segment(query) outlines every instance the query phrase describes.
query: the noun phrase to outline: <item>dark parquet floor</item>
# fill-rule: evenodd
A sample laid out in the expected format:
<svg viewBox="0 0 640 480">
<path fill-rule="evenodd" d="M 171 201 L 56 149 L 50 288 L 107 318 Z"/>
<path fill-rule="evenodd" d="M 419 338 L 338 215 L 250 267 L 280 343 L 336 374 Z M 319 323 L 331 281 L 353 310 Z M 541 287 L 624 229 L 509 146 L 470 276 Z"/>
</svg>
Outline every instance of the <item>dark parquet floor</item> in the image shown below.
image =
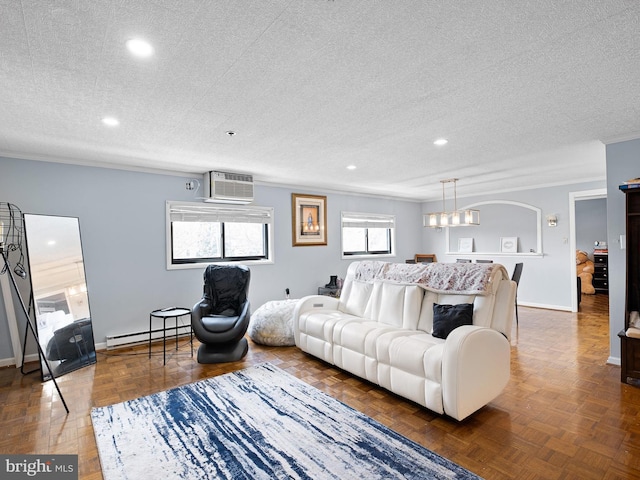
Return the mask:
<svg viewBox="0 0 640 480">
<path fill-rule="evenodd" d="M 199 365 L 189 354 L 188 343 L 183 343 L 178 352 L 173 352 L 163 367 L 161 345 L 156 345 L 154 355 L 148 359 L 145 346 L 99 353 L 97 364 L 59 378 L 59 384 L 72 413 L 66 414 L 51 382 L 42 384 L 36 374 L 24 376 L 14 367 L 0 369 L 0 453 L 78 453 L 80 478 L 87 480 L 103 479 L 89 414 L 91 408 L 123 401 L 268 361 L 381 422 L 415 441 L 487 479 L 640 479 L 640 387 L 621 384 L 619 367 L 607 364 L 609 345 L 607 295 L 584 296 L 579 314 L 519 307 L 519 327 L 514 327 L 512 339 L 512 378 L 504 392 L 492 402 L 462 422 L 438 415 L 303 353 L 295 347 L 266 347 L 251 343 L 249 353 L 242 362 L 219 365 Z"/>
</svg>

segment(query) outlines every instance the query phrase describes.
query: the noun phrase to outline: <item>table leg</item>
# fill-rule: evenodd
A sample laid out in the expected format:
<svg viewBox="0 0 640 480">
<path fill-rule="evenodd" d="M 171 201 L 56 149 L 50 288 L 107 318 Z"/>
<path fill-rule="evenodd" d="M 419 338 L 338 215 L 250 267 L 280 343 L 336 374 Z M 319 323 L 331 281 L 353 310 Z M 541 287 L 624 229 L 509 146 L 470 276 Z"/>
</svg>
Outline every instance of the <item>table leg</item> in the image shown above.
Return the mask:
<svg viewBox="0 0 640 480">
<path fill-rule="evenodd" d="M 163 365 L 166 365 L 166 317 L 163 317 Z"/>
<path fill-rule="evenodd" d="M 178 316 L 176 316 L 175 319 L 175 335 L 176 351 L 178 351 Z"/>
<path fill-rule="evenodd" d="M 151 357 L 151 352 L 152 332 L 152 315 L 150 315 L 149 318 L 149 336 L 148 355 L 150 359 Z"/>
</svg>

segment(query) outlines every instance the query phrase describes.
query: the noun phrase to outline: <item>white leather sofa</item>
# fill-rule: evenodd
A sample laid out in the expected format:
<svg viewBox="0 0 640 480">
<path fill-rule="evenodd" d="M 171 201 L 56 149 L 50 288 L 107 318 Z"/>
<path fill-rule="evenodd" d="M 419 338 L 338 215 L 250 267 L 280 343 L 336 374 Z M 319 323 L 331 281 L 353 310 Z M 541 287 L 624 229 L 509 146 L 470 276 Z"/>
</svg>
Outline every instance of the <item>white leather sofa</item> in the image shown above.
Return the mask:
<svg viewBox="0 0 640 480">
<path fill-rule="evenodd" d="M 510 336 L 514 312 L 516 286 L 502 266 L 497 264 L 440 263 L 417 265 L 364 261 L 350 263 L 339 298 L 313 295 L 301 299 L 294 310 L 293 317 L 295 344 L 304 351 L 428 408 L 460 421 L 491 401 L 501 393 L 510 378 Z M 473 323 L 453 329 L 445 339 L 433 337 L 434 304 L 443 305 L 438 311 L 448 306 L 467 303 L 458 307 L 466 310 Z M 436 315 L 437 330 L 442 326 L 442 315 Z"/>
</svg>

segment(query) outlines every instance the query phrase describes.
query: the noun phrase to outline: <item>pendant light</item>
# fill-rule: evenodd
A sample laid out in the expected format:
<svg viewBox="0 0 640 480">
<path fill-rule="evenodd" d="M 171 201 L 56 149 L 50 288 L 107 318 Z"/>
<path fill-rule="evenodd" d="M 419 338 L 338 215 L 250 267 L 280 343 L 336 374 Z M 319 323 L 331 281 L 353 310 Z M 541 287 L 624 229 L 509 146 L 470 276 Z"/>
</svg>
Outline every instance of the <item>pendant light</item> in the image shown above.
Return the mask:
<svg viewBox="0 0 640 480">
<path fill-rule="evenodd" d="M 442 187 L 442 198 L 443 206 L 441 212 L 428 213 L 423 216 L 423 226 L 436 228 L 462 226 L 479 225 L 479 210 L 471 209 L 457 210 L 457 195 L 456 188 L 457 178 L 451 179 L 440 180 Z M 453 198 L 454 206 L 453 211 L 446 211 L 445 198 L 445 184 L 453 183 Z"/>
</svg>

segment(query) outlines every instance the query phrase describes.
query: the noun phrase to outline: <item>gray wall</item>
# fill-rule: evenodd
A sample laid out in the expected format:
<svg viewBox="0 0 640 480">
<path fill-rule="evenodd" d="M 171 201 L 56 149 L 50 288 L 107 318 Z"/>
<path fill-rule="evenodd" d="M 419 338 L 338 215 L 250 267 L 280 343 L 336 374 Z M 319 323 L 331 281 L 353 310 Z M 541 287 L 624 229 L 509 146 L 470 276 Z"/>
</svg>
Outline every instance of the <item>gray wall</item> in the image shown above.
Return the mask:
<svg viewBox="0 0 640 480">
<path fill-rule="evenodd" d="M 535 211 L 514 205 L 502 204 L 489 204 L 473 207 L 481 211 L 480 220 L 480 225 L 461 228 L 451 228 L 449 246 L 451 252 L 458 251 L 458 239 L 462 237 L 470 237 L 474 239 L 474 252 L 495 252 L 500 251 L 500 237 L 518 237 L 518 251 L 529 252 L 532 248 L 535 252 L 537 245 L 537 216 Z M 468 205 L 465 198 L 462 205 Z"/>
<path fill-rule="evenodd" d="M 590 199 L 575 201 L 576 244 L 576 248 L 585 251 L 589 256 L 592 261 L 593 259 L 594 241 L 607 241 L 607 201 L 604 197 L 600 199 Z"/>
<path fill-rule="evenodd" d="M 611 357 L 620 358 L 620 341 L 616 334 L 624 328 L 625 300 L 626 251 L 620 248 L 620 235 L 625 234 L 626 227 L 625 218 L 625 195 L 619 191 L 618 186 L 628 179 L 640 176 L 640 140 L 634 140 L 606 145 L 607 171 L 607 189 L 608 193 L 607 210 L 607 224 L 609 247 L 609 283 L 610 345 Z"/>
<path fill-rule="evenodd" d="M 185 176 L 148 173 L 5 158 L 0 158 L 0 201 L 13 203 L 26 213 L 71 216 L 79 217 L 84 252 L 87 281 L 96 341 L 101 344 L 108 335 L 148 330 L 148 316 L 150 311 L 159 307 L 177 305 L 190 307 L 199 299 L 202 291 L 202 269 L 166 270 L 165 249 L 165 204 L 166 200 L 197 201 L 193 193 L 185 190 Z M 397 224 L 397 256 L 390 261 L 403 261 L 421 250 L 421 203 L 331 192 L 313 191 L 255 185 L 255 205 L 275 207 L 275 264 L 252 266 L 250 297 L 253 309 L 270 300 L 283 298 L 285 288 L 290 287 L 292 297 L 299 297 L 317 292 L 317 287 L 328 283 L 330 275 L 344 276 L 350 260 L 341 260 L 340 245 L 340 214 L 341 210 L 395 214 Z M 291 247 L 291 192 L 327 195 L 328 233 L 328 247 Z M 0 295 L 0 360 L 13 357 L 4 306 Z"/>
<path fill-rule="evenodd" d="M 544 255 L 539 257 L 483 255 L 478 258 L 490 258 L 504 265 L 510 274 L 516 263 L 524 263 L 522 276 L 518 290 L 518 303 L 533 306 L 571 310 L 571 283 L 575 281 L 575 270 L 571 271 L 570 266 L 572 252 L 570 254 L 569 193 L 584 191 L 605 187 L 604 181 L 584 183 L 473 197 L 458 198 L 458 205 L 463 206 L 479 202 L 502 200 L 527 204 L 542 209 L 542 246 Z M 471 227 L 457 227 L 469 233 L 456 233 L 455 235 L 474 237 L 477 245 L 495 245 L 494 251 L 499 252 L 499 236 L 514 236 L 523 237 L 519 233 L 521 217 L 506 215 L 501 226 L 495 225 L 493 229 Z M 423 234 L 423 253 L 436 253 L 439 261 L 455 261 L 459 254 L 446 255 L 445 232 L 425 227 Z M 423 205 L 423 213 L 440 210 L 442 202 L 428 202 Z M 549 227 L 545 219 L 547 215 L 557 214 L 558 222 L 556 227 Z M 479 206 L 481 223 L 483 224 L 483 206 Z M 529 251 L 528 244 L 522 246 L 520 251 Z M 464 191 L 461 186 L 458 191 Z"/>
<path fill-rule="evenodd" d="M 165 264 L 165 200 L 195 201 L 194 194 L 185 189 L 186 177 L 4 158 L 0 158 L 0 201 L 14 203 L 25 212 L 80 217 L 90 301 L 97 342 L 104 342 L 107 335 L 139 331 L 148 328 L 148 313 L 153 309 L 171 304 L 189 306 L 199 299 L 201 287 L 201 269 L 167 271 Z M 445 255 L 444 233 L 421 227 L 421 214 L 441 209 L 441 202 L 418 203 L 320 191 L 304 191 L 300 193 L 327 195 L 329 245 L 325 247 L 291 247 L 291 193 L 297 189 L 256 185 L 256 204 L 275 207 L 275 264 L 252 267 L 251 301 L 254 309 L 266 301 L 283 297 L 284 288 L 289 287 L 294 298 L 313 293 L 318 286 L 327 283 L 329 275 L 344 275 L 349 261 L 340 259 L 340 210 L 397 214 L 397 256 L 391 260 L 401 262 L 417 253 L 436 253 L 440 261 L 455 261 L 456 255 Z M 501 257 L 500 261 L 511 271 L 515 262 L 524 261 L 525 267 L 519 290 L 519 303 L 568 309 L 570 305 L 569 235 L 569 193 L 605 187 L 604 181 L 458 199 L 459 206 L 490 200 L 506 200 L 522 202 L 541 208 L 543 215 L 558 214 L 558 226 L 553 228 L 542 223 L 543 257 Z M 639 175 L 637 158 L 640 151 L 639 140 L 607 146 L 607 227 L 610 250 L 610 274 L 611 356 L 619 357 L 619 343 L 616 334 L 623 327 L 624 277 L 624 253 L 616 241 L 624 230 L 624 196 L 618 190 L 619 182 Z M 0 360 L 12 357 L 4 306 L 0 295 Z M 479 238 L 480 242 L 493 241 Z"/>
</svg>

